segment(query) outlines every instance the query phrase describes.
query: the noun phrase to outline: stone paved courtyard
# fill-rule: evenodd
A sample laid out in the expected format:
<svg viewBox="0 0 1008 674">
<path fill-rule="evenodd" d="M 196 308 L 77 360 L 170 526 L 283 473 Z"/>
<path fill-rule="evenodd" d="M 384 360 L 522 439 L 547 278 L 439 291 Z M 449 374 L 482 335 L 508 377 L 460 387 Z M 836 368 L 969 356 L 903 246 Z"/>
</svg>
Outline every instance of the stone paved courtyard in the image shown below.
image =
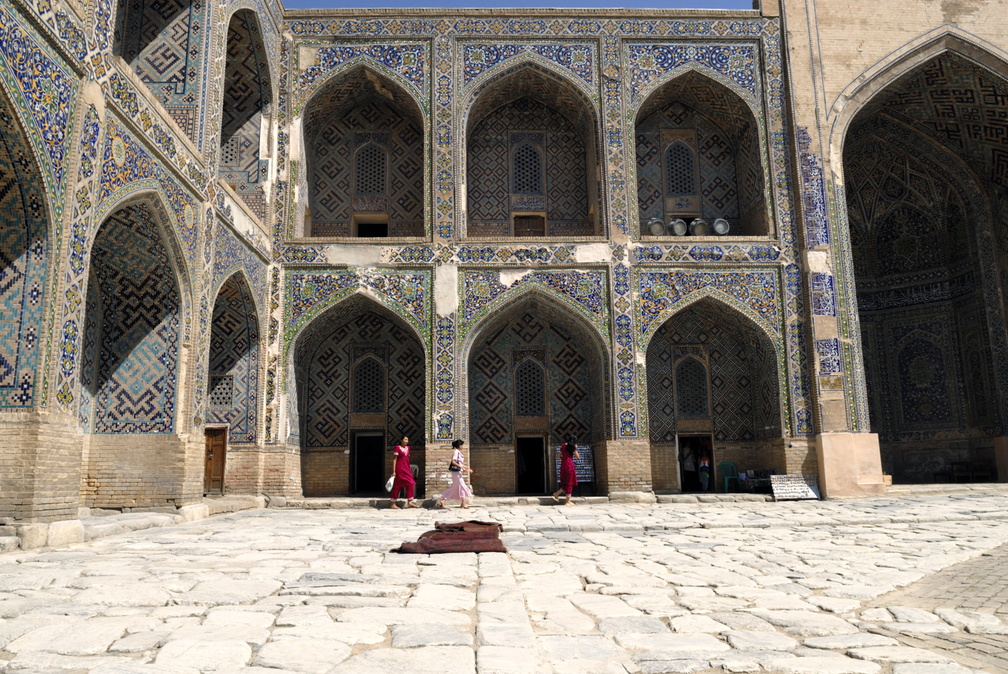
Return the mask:
<svg viewBox="0 0 1008 674">
<path fill-rule="evenodd" d="M 127 533 L 64 548 L 0 554 L 0 671 L 123 674 L 393 672 L 424 673 L 592 672 L 761 672 L 923 674 L 1008 671 L 1006 652 L 1008 499 L 998 492 L 829 502 L 584 505 L 576 507 L 479 505 L 469 510 L 251 510 L 189 524 Z M 503 523 L 508 554 L 408 556 L 388 552 L 402 540 L 413 540 L 435 522 L 486 518 Z"/>
</svg>

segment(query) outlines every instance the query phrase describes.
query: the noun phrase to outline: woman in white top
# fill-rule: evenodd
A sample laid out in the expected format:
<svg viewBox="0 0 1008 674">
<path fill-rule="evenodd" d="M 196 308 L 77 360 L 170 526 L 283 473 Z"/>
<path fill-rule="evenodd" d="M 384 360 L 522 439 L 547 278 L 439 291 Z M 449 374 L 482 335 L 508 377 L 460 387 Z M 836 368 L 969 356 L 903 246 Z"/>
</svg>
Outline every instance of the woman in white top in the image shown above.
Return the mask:
<svg viewBox="0 0 1008 674">
<path fill-rule="evenodd" d="M 441 494 L 438 504 L 438 508 L 444 508 L 447 500 L 460 500 L 460 508 L 469 508 L 468 502 L 472 497 L 472 491 L 467 485 L 464 478 L 465 474 L 471 474 L 472 470 L 465 466 L 464 456 L 461 450 L 464 441 L 458 439 L 452 442 L 453 454 L 449 466 L 449 470 L 452 480 L 451 486 Z"/>
</svg>

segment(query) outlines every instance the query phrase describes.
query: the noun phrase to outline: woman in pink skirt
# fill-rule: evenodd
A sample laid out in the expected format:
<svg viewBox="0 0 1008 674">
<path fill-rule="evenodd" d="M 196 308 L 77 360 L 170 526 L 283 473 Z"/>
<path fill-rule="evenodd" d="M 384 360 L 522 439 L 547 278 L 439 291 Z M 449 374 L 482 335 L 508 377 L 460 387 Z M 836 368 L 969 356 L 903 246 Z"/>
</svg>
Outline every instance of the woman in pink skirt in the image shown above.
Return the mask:
<svg viewBox="0 0 1008 674">
<path fill-rule="evenodd" d="M 409 458 L 410 450 L 408 437 L 403 436 L 399 445 L 396 445 L 393 452 L 395 457 L 394 478 L 391 494 L 390 509 L 400 509 L 397 502 L 401 490 L 405 490 L 407 499 L 406 508 L 416 508 L 420 506 L 414 502 L 415 481 L 413 477 Z"/>
<path fill-rule="evenodd" d="M 464 456 L 461 449 L 465 441 L 458 439 L 452 442 L 453 454 L 449 466 L 449 470 L 452 480 L 451 486 L 441 494 L 438 504 L 438 508 L 444 508 L 447 500 L 460 500 L 460 508 L 469 508 L 468 502 L 472 497 L 472 492 L 465 482 L 464 475 L 467 473 L 471 474 L 472 470 L 465 466 Z"/>
<path fill-rule="evenodd" d="M 565 442 L 561 447 L 560 488 L 552 494 L 553 501 L 559 502 L 559 497 L 562 493 L 566 495 L 565 505 L 570 506 L 573 489 L 578 484 L 577 479 L 575 463 L 575 459 L 580 459 L 580 455 L 577 451 L 576 438 L 573 434 L 568 434 Z"/>
</svg>

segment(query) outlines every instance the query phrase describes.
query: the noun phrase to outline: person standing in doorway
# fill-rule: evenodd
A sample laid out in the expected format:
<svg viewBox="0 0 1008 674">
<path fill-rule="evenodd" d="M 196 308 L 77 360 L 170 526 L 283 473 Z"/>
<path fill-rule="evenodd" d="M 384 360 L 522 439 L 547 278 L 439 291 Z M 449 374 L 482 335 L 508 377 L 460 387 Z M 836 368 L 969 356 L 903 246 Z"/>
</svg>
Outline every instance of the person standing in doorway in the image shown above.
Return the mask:
<svg viewBox="0 0 1008 674">
<path fill-rule="evenodd" d="M 561 446 L 560 488 L 552 494 L 553 501 L 559 502 L 559 496 L 564 493 L 566 497 L 564 505 L 571 506 L 571 498 L 574 487 L 578 484 L 576 472 L 575 459 L 581 459 L 577 450 L 576 437 L 572 434 L 567 434 L 565 441 Z"/>
<path fill-rule="evenodd" d="M 399 444 L 395 446 L 393 451 L 395 459 L 393 488 L 392 486 L 390 509 L 400 509 L 397 502 L 400 490 L 404 490 L 407 498 L 406 507 L 411 508 L 420 507 L 414 501 L 415 481 L 413 477 L 409 458 L 410 454 L 409 439 L 405 434 L 401 439 Z"/>
<path fill-rule="evenodd" d="M 702 492 L 707 492 L 709 489 L 709 485 L 711 466 L 710 459 L 705 451 L 703 452 L 700 457 L 698 464 L 699 479 Z"/>
<path fill-rule="evenodd" d="M 465 474 L 471 474 L 472 470 L 466 467 L 462 447 L 465 442 L 459 438 L 452 442 L 453 453 L 448 468 L 452 481 L 451 486 L 441 494 L 437 507 L 444 508 L 447 500 L 460 500 L 460 508 L 468 508 L 473 494 L 470 488 L 465 481 Z"/>
</svg>

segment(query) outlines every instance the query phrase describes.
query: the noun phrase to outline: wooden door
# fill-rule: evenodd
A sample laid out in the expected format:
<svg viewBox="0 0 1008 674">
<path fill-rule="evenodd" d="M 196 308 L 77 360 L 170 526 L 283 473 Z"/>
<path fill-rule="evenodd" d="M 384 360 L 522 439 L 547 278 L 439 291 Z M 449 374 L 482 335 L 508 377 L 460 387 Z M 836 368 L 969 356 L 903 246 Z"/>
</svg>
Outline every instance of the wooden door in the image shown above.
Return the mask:
<svg viewBox="0 0 1008 674">
<path fill-rule="evenodd" d="M 224 478 L 226 450 L 227 429 L 206 429 L 206 452 L 205 461 L 204 494 L 224 494 Z"/>
</svg>

